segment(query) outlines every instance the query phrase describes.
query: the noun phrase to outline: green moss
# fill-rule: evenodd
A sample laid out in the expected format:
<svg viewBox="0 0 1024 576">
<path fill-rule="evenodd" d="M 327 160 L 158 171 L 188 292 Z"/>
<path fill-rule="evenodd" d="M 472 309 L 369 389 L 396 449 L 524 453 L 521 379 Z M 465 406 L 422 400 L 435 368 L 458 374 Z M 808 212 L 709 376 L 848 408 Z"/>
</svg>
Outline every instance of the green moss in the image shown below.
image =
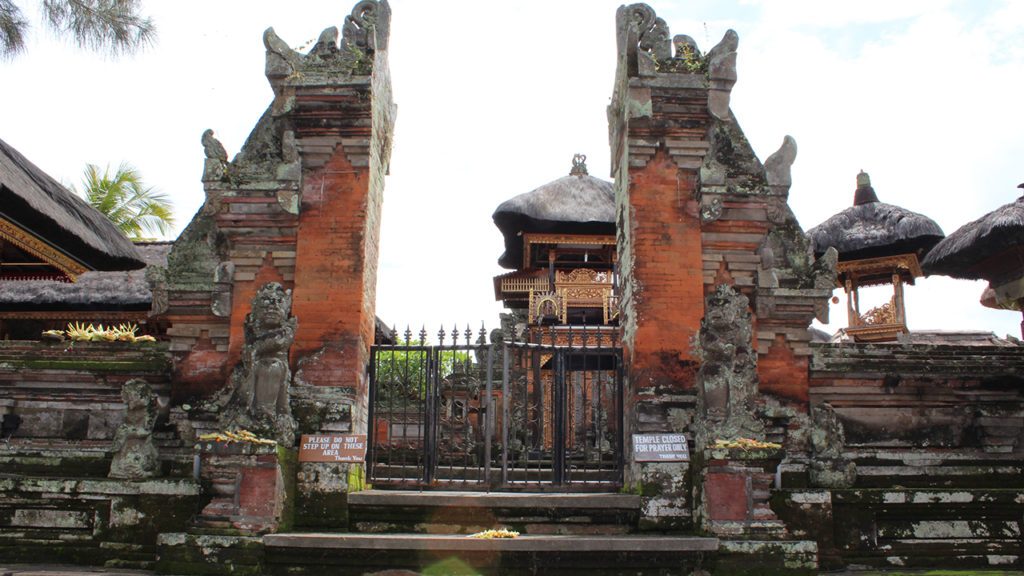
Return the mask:
<svg viewBox="0 0 1024 576">
<path fill-rule="evenodd" d="M 82 453 L 75 455 L 69 455 L 52 456 L 41 454 L 0 456 L 0 469 L 7 471 L 16 471 L 19 475 L 32 476 L 69 477 L 106 477 L 110 467 L 111 456 L 103 453 Z"/>
<path fill-rule="evenodd" d="M 348 491 L 349 493 L 361 491 L 367 489 L 365 469 L 361 464 L 353 464 L 348 467 L 347 480 Z"/>
<path fill-rule="evenodd" d="M 292 529 L 295 523 L 296 503 L 296 485 L 297 451 L 293 449 L 277 446 L 278 463 L 281 468 L 285 491 L 284 504 L 279 523 L 278 531 L 284 532 Z"/>
<path fill-rule="evenodd" d="M 79 360 L 75 359 L 65 360 L 42 359 L 44 360 L 27 359 L 25 360 L 8 360 L 4 363 L 15 369 L 36 369 L 88 371 L 99 372 L 159 372 L 168 368 L 169 364 L 162 359 L 117 361 Z"/>
</svg>

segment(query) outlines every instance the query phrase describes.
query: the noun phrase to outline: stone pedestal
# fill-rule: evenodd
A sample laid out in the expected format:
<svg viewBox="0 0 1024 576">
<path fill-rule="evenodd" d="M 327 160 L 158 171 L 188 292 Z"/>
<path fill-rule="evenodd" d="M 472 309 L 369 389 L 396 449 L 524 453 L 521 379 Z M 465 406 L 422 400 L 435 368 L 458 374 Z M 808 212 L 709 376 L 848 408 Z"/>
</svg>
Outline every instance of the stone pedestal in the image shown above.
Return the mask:
<svg viewBox="0 0 1024 576">
<path fill-rule="evenodd" d="M 708 449 L 703 452 L 703 462 L 696 484 L 698 506 L 696 511 L 700 528 L 709 533 L 721 536 L 764 536 L 781 537 L 786 535 L 785 526 L 768 505 L 776 472 L 785 452 L 779 449 Z"/>
<path fill-rule="evenodd" d="M 204 441 L 197 444 L 200 478 L 209 488 L 212 498 L 199 514 L 196 524 L 201 528 L 225 529 L 233 533 L 249 535 L 266 533 L 290 527 L 294 497 L 294 474 L 295 452 L 273 445 L 239 442 Z"/>
</svg>

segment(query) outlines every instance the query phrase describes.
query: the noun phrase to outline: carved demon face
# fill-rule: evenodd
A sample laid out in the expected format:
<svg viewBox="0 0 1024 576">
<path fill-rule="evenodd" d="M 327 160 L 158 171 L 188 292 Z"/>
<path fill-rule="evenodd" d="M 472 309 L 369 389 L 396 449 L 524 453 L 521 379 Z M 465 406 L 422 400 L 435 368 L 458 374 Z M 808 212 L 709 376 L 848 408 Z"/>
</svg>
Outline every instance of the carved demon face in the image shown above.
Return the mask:
<svg viewBox="0 0 1024 576">
<path fill-rule="evenodd" d="M 122 399 L 125 405 L 130 409 L 132 409 L 146 406 L 150 400 L 152 394 L 149 385 L 145 380 L 139 379 L 133 379 L 125 383 L 122 388 Z"/>
<path fill-rule="evenodd" d="M 272 282 L 262 285 L 253 301 L 252 319 L 258 329 L 274 329 L 283 326 L 287 321 L 290 314 L 291 298 L 290 292 L 283 289 L 280 284 Z"/>
</svg>

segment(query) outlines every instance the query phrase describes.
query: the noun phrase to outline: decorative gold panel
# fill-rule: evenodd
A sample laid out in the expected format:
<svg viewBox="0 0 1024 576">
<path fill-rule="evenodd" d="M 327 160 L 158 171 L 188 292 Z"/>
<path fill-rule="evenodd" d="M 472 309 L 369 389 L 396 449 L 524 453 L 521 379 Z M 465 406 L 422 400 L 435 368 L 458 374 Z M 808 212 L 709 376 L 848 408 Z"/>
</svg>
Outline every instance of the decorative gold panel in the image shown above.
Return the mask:
<svg viewBox="0 0 1024 576">
<path fill-rule="evenodd" d="M 72 259 L 62 252 L 5 219 L 0 218 L 0 237 L 14 244 L 21 249 L 50 264 L 67 275 L 72 282 L 76 281 L 77 277 L 89 269 Z"/>
</svg>

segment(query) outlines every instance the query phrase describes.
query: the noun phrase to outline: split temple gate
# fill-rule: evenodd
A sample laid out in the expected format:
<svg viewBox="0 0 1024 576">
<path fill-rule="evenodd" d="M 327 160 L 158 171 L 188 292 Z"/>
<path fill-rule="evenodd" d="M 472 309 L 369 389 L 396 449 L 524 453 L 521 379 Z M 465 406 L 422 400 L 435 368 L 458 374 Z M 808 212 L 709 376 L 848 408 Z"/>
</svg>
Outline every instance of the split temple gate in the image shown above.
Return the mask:
<svg viewBox="0 0 1024 576">
<path fill-rule="evenodd" d="M 624 6 L 617 11 L 617 73 L 608 114 L 613 184 L 590 176 L 578 157 L 569 175 L 501 204 L 493 217 L 507 244 L 494 294 L 510 311 L 497 331 L 458 329 L 430 345 L 425 334 L 392 334 L 375 320 L 377 253 L 394 118 L 387 57 L 391 11 L 386 1 L 363 0 L 304 55 L 293 50 L 269 28 L 265 33 L 266 75 L 276 97 L 232 160 L 210 130 L 203 134 L 205 202 L 168 254 L 166 268 L 150 266 L 151 313 L 166 330 L 166 342 L 139 349 L 119 343 L 89 343 L 62 351 L 56 377 L 23 358 L 55 356 L 47 343 L 17 343 L 0 347 L 5 435 L 11 426 L 0 483 L 0 553 L 22 561 L 43 548 L 54 557 L 86 563 L 134 562 L 166 573 L 217 573 L 227 564 L 250 573 L 360 574 L 390 568 L 426 569 L 443 551 L 482 573 L 689 571 L 743 572 L 750 564 L 804 573 L 856 563 L 880 566 L 1019 566 L 1024 462 L 1024 347 L 992 336 L 970 343 L 935 335 L 883 343 L 812 343 L 811 319 L 826 320 L 841 255 L 834 246 L 814 248 L 787 204 L 796 144 L 790 136 L 762 163 L 730 111 L 739 39 L 733 31 L 704 53 L 689 36 L 675 35 L 647 4 Z M 72 412 L 67 397 L 92 401 L 83 444 L 63 426 L 43 426 Z M 525 532 L 519 540 L 479 542 L 460 533 L 501 526 Z M 346 458 L 296 459 L 296 447 L 322 441 Z M 94 361 L 115 349 L 122 360 L 114 366 Z M 68 391 L 62 378 L 86 384 Z M 255 437 L 224 434 L 242 427 Z"/>
</svg>

